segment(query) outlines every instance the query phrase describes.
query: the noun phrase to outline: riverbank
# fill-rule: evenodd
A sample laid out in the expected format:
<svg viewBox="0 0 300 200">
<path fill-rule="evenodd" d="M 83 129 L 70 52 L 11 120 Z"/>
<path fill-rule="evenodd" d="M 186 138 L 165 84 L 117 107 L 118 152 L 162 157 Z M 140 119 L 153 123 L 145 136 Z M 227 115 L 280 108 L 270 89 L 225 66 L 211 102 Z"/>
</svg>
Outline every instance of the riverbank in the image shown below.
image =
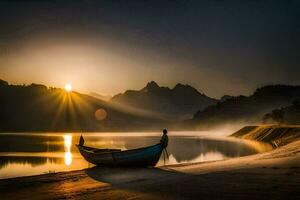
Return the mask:
<svg viewBox="0 0 300 200">
<path fill-rule="evenodd" d="M 283 146 L 287 144 L 295 141 L 300 140 L 300 125 L 263 125 L 259 126 L 246 126 L 231 135 L 233 137 L 235 137 L 243 139 L 254 140 L 272 144 L 275 147 Z"/>
<path fill-rule="evenodd" d="M 42 175 L 28 177 L 24 177 L 0 180 L 0 189 L 1 199 L 113 199 L 300 199 L 300 193 L 299 189 L 300 183 L 300 141 L 295 141 L 265 153 L 219 161 L 191 164 L 166 166 L 158 168 L 126 169 L 112 168 L 91 168 L 83 170 Z"/>
</svg>

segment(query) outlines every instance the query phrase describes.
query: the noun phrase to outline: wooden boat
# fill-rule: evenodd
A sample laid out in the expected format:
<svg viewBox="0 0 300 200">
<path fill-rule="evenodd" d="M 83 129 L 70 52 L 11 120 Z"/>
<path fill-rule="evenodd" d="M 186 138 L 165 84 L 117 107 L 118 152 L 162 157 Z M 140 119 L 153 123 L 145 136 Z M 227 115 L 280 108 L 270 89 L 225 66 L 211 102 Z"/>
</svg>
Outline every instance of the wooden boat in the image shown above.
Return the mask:
<svg viewBox="0 0 300 200">
<path fill-rule="evenodd" d="M 157 143 L 159 144 L 142 148 L 135 149 L 122 151 L 119 149 L 100 149 L 84 146 L 76 145 L 80 152 L 83 157 L 89 162 L 96 165 L 100 166 L 104 166 L 127 167 L 138 167 L 155 166 L 157 162 L 158 162 L 164 148 L 161 143 Z"/>
</svg>

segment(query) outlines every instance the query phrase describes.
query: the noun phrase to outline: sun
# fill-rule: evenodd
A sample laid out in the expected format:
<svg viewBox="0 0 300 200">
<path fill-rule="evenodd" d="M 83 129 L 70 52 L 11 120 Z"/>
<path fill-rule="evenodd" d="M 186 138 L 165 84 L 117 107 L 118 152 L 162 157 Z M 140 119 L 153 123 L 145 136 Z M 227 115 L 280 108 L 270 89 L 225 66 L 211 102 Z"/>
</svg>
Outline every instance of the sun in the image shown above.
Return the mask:
<svg viewBox="0 0 300 200">
<path fill-rule="evenodd" d="M 65 91 L 70 92 L 72 91 L 72 85 L 69 83 L 65 84 L 65 88 L 64 86 L 65 90 Z"/>
</svg>

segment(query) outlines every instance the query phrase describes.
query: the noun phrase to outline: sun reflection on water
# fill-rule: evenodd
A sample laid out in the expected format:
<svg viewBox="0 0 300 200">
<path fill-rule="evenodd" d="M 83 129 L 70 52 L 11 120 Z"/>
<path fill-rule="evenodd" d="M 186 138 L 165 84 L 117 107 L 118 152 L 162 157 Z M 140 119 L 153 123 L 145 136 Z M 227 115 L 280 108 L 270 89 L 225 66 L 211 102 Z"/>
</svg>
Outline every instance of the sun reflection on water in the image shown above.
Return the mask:
<svg viewBox="0 0 300 200">
<path fill-rule="evenodd" d="M 63 136 L 64 140 L 64 144 L 65 150 L 64 158 L 65 164 L 69 166 L 70 164 L 71 166 L 72 160 L 71 146 L 72 144 L 72 136 L 70 135 L 65 135 Z"/>
</svg>

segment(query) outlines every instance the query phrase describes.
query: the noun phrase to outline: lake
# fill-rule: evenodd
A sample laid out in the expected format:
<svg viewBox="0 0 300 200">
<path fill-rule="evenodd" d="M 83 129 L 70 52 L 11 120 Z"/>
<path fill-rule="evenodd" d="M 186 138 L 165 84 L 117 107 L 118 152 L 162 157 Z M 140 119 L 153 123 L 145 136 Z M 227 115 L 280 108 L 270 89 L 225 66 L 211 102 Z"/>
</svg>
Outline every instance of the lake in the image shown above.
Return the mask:
<svg viewBox="0 0 300 200">
<path fill-rule="evenodd" d="M 80 133 L 0 133 L 0 179 L 7 178 L 40 174 L 81 169 L 94 166 L 85 161 L 81 156 L 75 146 L 79 142 Z M 200 162 L 218 160 L 249 155 L 270 150 L 272 147 L 266 144 L 241 140 L 225 137 L 213 137 L 205 132 L 169 132 L 169 145 L 167 149 L 170 157 L 164 161 L 163 155 L 161 157 L 158 166 L 174 164 Z M 101 148 L 119 148 L 124 150 L 142 147 L 154 144 L 159 142 L 161 133 L 84 133 L 85 145 Z"/>
</svg>

